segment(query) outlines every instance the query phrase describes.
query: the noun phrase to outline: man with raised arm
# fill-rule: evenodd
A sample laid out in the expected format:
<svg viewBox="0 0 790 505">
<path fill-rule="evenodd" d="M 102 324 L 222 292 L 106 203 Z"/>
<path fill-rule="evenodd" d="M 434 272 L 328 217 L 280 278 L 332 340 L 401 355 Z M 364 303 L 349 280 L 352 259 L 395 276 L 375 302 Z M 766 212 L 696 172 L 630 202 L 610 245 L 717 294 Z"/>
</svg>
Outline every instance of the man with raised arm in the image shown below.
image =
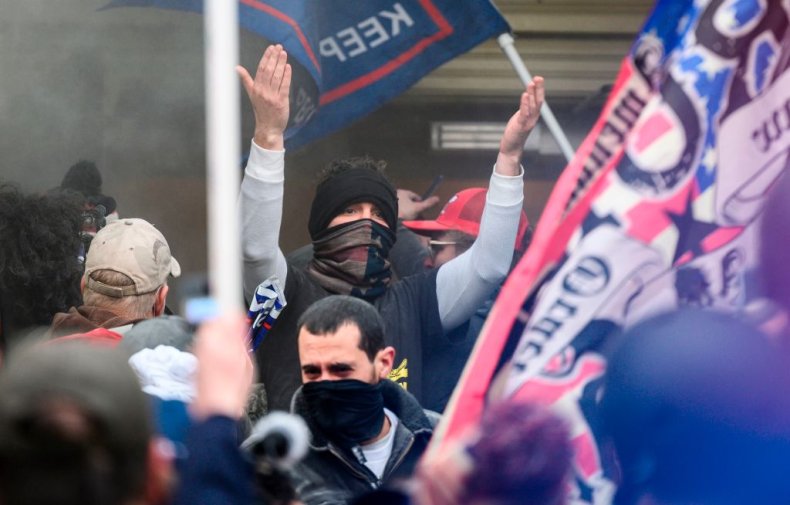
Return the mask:
<svg viewBox="0 0 790 505">
<path fill-rule="evenodd" d="M 252 105 L 255 118 L 254 136 L 242 186 L 241 201 L 245 296 L 249 299 L 258 284 L 274 275 L 283 287 L 287 305 L 256 352 L 259 372 L 272 408 L 286 410 L 293 392 L 301 385 L 297 343 L 297 319 L 311 303 L 331 294 L 346 294 L 370 301 L 378 310 L 387 325 L 388 344 L 399 350 L 391 377 L 420 399 L 429 384 L 422 384 L 423 344 L 442 337 L 445 332 L 466 321 L 507 275 L 513 251 L 500 245 L 515 243 L 523 197 L 523 171 L 519 163 L 526 138 L 537 121 L 544 96 L 543 79 L 537 76 L 521 96 L 519 110 L 510 118 L 502 138 L 498 158 L 491 177 L 480 232 L 473 246 L 465 253 L 435 270 L 392 282 L 388 253 L 394 239 L 397 217 L 397 191 L 382 172 L 385 163 L 364 157 L 332 161 L 321 175 L 310 210 L 308 227 L 314 250 L 314 258 L 304 269 L 289 266 L 278 244 L 282 217 L 284 172 L 284 131 L 288 121 L 291 72 L 285 51 L 278 45 L 267 48 L 260 61 L 254 79 L 242 66 L 237 68 Z"/>
</svg>

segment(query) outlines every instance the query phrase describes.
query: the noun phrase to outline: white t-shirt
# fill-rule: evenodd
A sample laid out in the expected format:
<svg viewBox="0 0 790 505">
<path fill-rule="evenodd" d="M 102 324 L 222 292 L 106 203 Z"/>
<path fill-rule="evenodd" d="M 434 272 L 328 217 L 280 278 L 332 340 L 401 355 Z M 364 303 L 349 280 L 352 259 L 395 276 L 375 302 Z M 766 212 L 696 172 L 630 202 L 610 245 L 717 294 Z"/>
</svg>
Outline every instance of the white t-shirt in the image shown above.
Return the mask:
<svg viewBox="0 0 790 505">
<path fill-rule="evenodd" d="M 384 411 L 391 424 L 390 428 L 386 436 L 380 440 L 365 446 L 360 446 L 365 459 L 363 462 L 380 480 L 392 452 L 394 437 L 399 421 L 396 415 L 385 407 Z"/>
</svg>

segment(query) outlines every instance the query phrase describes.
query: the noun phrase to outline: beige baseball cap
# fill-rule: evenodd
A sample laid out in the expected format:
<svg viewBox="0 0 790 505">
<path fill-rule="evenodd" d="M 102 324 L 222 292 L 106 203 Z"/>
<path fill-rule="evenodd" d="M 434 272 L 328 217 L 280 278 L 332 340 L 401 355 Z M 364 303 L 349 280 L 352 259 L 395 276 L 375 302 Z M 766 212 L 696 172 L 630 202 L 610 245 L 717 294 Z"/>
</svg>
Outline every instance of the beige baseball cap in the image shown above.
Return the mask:
<svg viewBox="0 0 790 505">
<path fill-rule="evenodd" d="M 86 286 L 92 290 L 116 298 L 153 292 L 166 282 L 168 275 L 178 277 L 181 273 L 180 264 L 172 257 L 167 241 L 160 231 L 147 221 L 137 218 L 126 218 L 112 222 L 100 230 L 92 241 L 86 257 L 85 268 Z M 127 275 L 135 282 L 132 286 L 111 286 L 91 278 L 92 273 L 101 270 L 111 270 Z"/>
</svg>

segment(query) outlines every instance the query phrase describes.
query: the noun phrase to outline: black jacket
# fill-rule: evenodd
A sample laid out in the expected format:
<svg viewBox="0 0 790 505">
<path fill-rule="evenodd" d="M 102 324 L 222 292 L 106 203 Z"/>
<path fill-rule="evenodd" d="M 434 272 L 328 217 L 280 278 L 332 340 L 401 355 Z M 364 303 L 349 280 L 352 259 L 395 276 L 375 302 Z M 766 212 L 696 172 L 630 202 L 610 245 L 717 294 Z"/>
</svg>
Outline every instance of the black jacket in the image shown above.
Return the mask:
<svg viewBox="0 0 790 505">
<path fill-rule="evenodd" d="M 393 377 L 423 404 L 424 389 L 434 385 L 424 382 L 423 354 L 426 346 L 440 346 L 445 339 L 438 310 L 436 290 L 436 270 L 404 278 L 391 284 L 381 296 L 372 301 L 385 323 L 385 343 L 394 347 L 397 351 Z M 298 320 L 308 307 L 315 302 L 332 294 L 319 285 L 306 270 L 289 265 L 284 291 L 287 304 L 256 352 L 259 377 L 265 388 L 270 410 L 288 410 L 294 393 L 301 386 L 301 373 L 298 350 Z"/>
<path fill-rule="evenodd" d="M 384 471 L 382 479 L 378 479 L 350 450 L 341 448 L 330 441 L 311 420 L 300 388 L 294 395 L 292 403 L 292 412 L 303 417 L 308 424 L 312 437 L 308 454 L 291 472 L 291 477 L 298 496 L 305 505 L 344 505 L 350 503 L 354 498 L 379 487 L 386 482 L 411 476 L 433 433 L 433 429 L 439 418 L 438 414 L 423 410 L 414 397 L 392 381 L 386 380 L 382 383 L 384 406 L 399 418 L 391 455 Z"/>
</svg>

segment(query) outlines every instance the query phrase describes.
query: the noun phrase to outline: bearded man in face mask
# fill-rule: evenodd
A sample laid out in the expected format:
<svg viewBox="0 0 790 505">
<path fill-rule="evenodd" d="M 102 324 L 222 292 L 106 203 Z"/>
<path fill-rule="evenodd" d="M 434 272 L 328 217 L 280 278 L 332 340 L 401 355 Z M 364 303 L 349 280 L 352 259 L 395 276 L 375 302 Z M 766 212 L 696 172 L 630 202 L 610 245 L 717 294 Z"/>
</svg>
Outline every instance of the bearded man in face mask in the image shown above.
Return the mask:
<svg viewBox="0 0 790 505">
<path fill-rule="evenodd" d="M 291 411 L 305 418 L 312 434 L 309 455 L 293 469 L 291 477 L 299 498 L 305 505 L 320 504 L 343 504 L 393 479 L 402 479 L 411 475 L 432 434 L 439 415 L 422 409 L 414 397 L 387 378 L 393 366 L 396 349 L 385 345 L 384 322 L 374 307 L 359 298 L 337 295 L 320 300 L 307 309 L 299 321 L 298 347 L 303 385 L 293 396 Z"/>
<path fill-rule="evenodd" d="M 258 284 L 276 277 L 287 303 L 256 352 L 259 375 L 265 386 L 270 408 L 285 411 L 300 382 L 297 345 L 297 320 L 312 303 L 333 294 L 349 295 L 368 301 L 379 311 L 387 329 L 387 343 L 398 349 L 399 357 L 391 377 L 420 400 L 429 386 L 423 383 L 423 349 L 440 347 L 447 333 L 467 321 L 506 277 L 514 251 L 501 245 L 515 243 L 523 199 L 523 170 L 519 164 L 526 138 L 537 121 L 544 96 L 543 79 L 537 76 L 521 96 L 519 109 L 507 123 L 491 178 L 479 233 L 470 250 L 435 270 L 393 281 L 388 256 L 397 224 L 397 198 L 395 189 L 381 172 L 382 163 L 367 158 L 333 161 L 317 187 L 309 218 L 309 229 L 315 256 L 305 269 L 289 265 L 278 245 L 283 209 L 284 155 L 284 131 L 288 122 L 291 72 L 284 49 L 278 45 L 267 48 L 253 78 L 242 66 L 237 69 L 252 104 L 255 118 L 255 132 L 241 190 L 242 231 L 245 297 L 250 301 Z"/>
</svg>

